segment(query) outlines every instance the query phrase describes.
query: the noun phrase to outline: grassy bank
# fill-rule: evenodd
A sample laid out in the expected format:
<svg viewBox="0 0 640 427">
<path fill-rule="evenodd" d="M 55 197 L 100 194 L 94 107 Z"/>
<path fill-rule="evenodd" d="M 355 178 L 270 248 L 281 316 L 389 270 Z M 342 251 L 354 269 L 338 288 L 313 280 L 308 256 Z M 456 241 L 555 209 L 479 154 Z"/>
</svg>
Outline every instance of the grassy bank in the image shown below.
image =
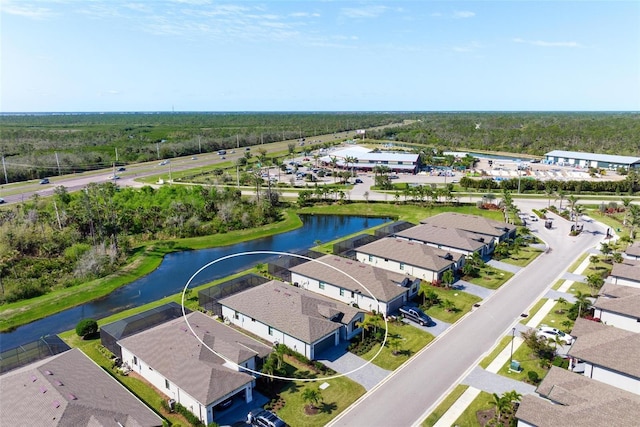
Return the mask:
<svg viewBox="0 0 640 427">
<path fill-rule="evenodd" d="M 192 250 L 224 246 L 289 231 L 301 226 L 302 222 L 293 209 L 283 210 L 283 220 L 257 229 L 241 230 L 218 235 L 176 240 L 157 242 L 150 242 L 135 248 L 126 267 L 116 273 L 106 277 L 92 281 L 77 287 L 63 289 L 32 299 L 5 305 L 0 312 L 0 331 L 5 332 L 24 324 L 40 319 L 109 294 L 118 288 L 150 273 L 158 267 L 166 254 L 177 251 Z"/>
</svg>

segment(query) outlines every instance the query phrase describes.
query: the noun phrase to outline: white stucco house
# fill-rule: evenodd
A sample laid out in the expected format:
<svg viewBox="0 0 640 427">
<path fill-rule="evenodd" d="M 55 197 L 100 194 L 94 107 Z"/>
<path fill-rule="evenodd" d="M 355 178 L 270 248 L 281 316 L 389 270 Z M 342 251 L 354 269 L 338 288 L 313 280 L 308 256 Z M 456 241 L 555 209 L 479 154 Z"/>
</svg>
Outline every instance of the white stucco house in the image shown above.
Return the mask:
<svg viewBox="0 0 640 427">
<path fill-rule="evenodd" d="M 420 280 L 405 274 L 397 273 L 334 255 L 328 255 L 290 268 L 292 282 L 305 289 L 365 310 L 379 312 L 385 315 L 392 313 L 411 299 L 418 293 Z"/>
<path fill-rule="evenodd" d="M 430 282 L 436 280 L 441 280 L 444 272 L 450 270 L 454 273 L 464 265 L 465 256 L 458 252 L 451 252 L 426 245 L 396 238 L 387 237 L 362 246 L 355 249 L 356 258 L 359 262 L 377 267 L 400 274 L 406 274 Z"/>
<path fill-rule="evenodd" d="M 640 396 L 640 365 L 639 361 L 640 349 L 640 334 L 589 320 L 578 318 L 571 333 L 576 339 L 567 354 L 571 357 L 583 361 L 585 365 L 584 375 L 591 378 Z"/>
<path fill-rule="evenodd" d="M 614 284 L 640 288 L 640 261 L 626 259 L 621 263 L 615 263 L 608 279 Z"/>
<path fill-rule="evenodd" d="M 458 213 L 454 212 L 446 212 L 432 216 L 420 221 L 423 224 L 429 224 L 440 227 L 450 228 L 454 228 L 487 236 L 491 236 L 494 241 L 494 244 L 515 238 L 517 229 L 515 225 L 500 221 L 493 220 L 482 216 Z"/>
<path fill-rule="evenodd" d="M 423 244 L 449 252 L 470 255 L 477 253 L 483 257 L 488 255 L 493 252 L 495 244 L 494 237 L 455 228 L 450 228 L 427 224 L 420 224 L 394 234 L 396 238 L 412 242 Z"/>
<path fill-rule="evenodd" d="M 273 343 L 283 344 L 310 359 L 315 359 L 322 351 L 332 348 L 344 340 L 350 340 L 361 330 L 359 325 L 364 319 L 364 312 L 351 306 L 310 291 L 274 280 L 219 300 L 224 319 L 247 331 Z"/>
<path fill-rule="evenodd" d="M 238 396 L 251 403 L 255 377 L 242 368 L 255 370 L 259 362 L 271 352 L 271 347 L 261 343 L 200 312 L 193 312 L 186 315 L 190 328 L 184 318 L 175 319 L 125 338 L 118 342 L 122 351 L 122 362 L 147 380 L 158 390 L 171 399 L 187 408 L 206 425 L 215 421 L 214 406 L 231 397 Z M 206 346 L 201 343 L 196 337 L 203 341 Z"/>
<path fill-rule="evenodd" d="M 605 324 L 636 333 L 640 333 L 640 288 L 612 284 L 606 283 L 600 290 L 600 295 L 593 305 L 594 309 L 594 317 L 600 318 L 601 322 Z"/>
</svg>

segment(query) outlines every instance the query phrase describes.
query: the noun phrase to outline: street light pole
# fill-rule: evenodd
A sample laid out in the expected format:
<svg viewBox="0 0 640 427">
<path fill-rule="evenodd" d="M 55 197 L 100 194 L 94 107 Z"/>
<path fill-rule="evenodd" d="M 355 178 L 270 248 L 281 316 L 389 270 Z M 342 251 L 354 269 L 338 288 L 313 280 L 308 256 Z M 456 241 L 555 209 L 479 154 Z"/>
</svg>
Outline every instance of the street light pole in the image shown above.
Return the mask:
<svg viewBox="0 0 640 427">
<path fill-rule="evenodd" d="M 512 335 L 511 348 L 510 365 L 510 369 L 513 362 L 513 345 L 515 336 L 515 332 L 516 328 L 514 326 L 512 329 Z"/>
</svg>

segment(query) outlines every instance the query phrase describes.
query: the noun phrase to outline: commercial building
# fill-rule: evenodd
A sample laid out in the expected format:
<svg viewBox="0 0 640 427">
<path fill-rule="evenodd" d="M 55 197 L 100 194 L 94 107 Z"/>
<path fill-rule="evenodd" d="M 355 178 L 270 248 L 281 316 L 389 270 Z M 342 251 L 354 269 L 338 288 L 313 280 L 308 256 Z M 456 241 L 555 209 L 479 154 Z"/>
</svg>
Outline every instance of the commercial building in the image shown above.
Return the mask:
<svg viewBox="0 0 640 427">
<path fill-rule="evenodd" d="M 629 169 L 631 168 L 640 169 L 640 157 L 590 153 L 558 150 L 554 150 L 546 153 L 544 162 L 548 164 L 556 164 L 562 166 L 568 166 L 586 168 L 594 168 L 615 169 L 622 168 Z"/>
</svg>

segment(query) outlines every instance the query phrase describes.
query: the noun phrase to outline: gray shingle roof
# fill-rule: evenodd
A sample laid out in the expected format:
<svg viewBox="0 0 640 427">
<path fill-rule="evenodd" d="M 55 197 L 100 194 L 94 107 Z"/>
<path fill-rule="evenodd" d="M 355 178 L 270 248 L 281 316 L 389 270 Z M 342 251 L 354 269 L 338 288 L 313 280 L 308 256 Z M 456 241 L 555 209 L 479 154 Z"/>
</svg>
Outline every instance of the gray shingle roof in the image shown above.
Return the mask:
<svg viewBox="0 0 640 427">
<path fill-rule="evenodd" d="M 636 242 L 631 245 L 629 245 L 625 251 L 626 254 L 632 256 L 636 257 L 640 257 L 640 242 Z"/>
<path fill-rule="evenodd" d="M 451 268 L 452 264 L 461 260 L 464 256 L 459 253 L 453 253 L 422 244 L 394 238 L 384 238 L 363 246 L 356 248 L 356 252 L 405 263 L 411 265 L 432 271 L 439 272 Z M 447 255 L 452 257 L 446 260 Z"/>
<path fill-rule="evenodd" d="M 289 335 L 311 344 L 338 330 L 342 324 L 349 324 L 360 311 L 350 306 L 315 293 L 274 280 L 223 299 L 218 302 L 223 305 L 246 315 Z"/>
<path fill-rule="evenodd" d="M 640 363 L 628 363 L 633 360 L 637 361 L 640 354 L 640 334 L 595 322 L 578 318 L 571 333 L 578 337 L 567 353 L 571 356 L 602 367 L 624 373 L 640 379 Z"/>
<path fill-rule="evenodd" d="M 483 246 L 491 241 L 492 236 L 474 233 L 459 229 L 435 226 L 430 224 L 421 224 L 397 233 L 394 236 L 436 245 L 445 246 L 469 252 L 475 252 L 480 250 Z"/>
<path fill-rule="evenodd" d="M 446 212 L 425 219 L 419 222 L 423 224 L 429 224 L 440 227 L 451 228 L 455 228 L 488 236 L 499 237 L 511 232 L 517 228 L 514 225 L 503 222 L 493 220 L 482 216 L 450 212 Z"/>
<path fill-rule="evenodd" d="M 0 393 L 2 400 L 0 407 L 0 425 L 7 426 L 29 425 L 35 426 L 115 426 L 117 422 L 127 426 L 162 426 L 162 419 L 86 356 L 78 349 L 73 349 L 12 371 L 0 377 Z"/>
<path fill-rule="evenodd" d="M 639 294 L 621 297 L 611 298 L 602 296 L 598 298 L 594 304 L 594 307 L 607 311 L 627 316 L 640 317 L 640 292 Z M 639 359 L 640 355 L 638 355 Z"/>
<path fill-rule="evenodd" d="M 542 427 L 573 427 L 579 425 L 629 427 L 636 427 L 640 418 L 640 396 L 558 367 L 552 367 L 536 391 L 541 396 L 545 399 L 531 395 L 524 395 L 516 414 L 517 418 L 532 425 Z"/>
<path fill-rule="evenodd" d="M 621 263 L 614 264 L 613 268 L 610 275 L 616 277 L 640 282 L 640 262 L 636 261 L 629 260 L 625 260 Z"/>
<path fill-rule="evenodd" d="M 598 294 L 615 298 L 619 298 L 636 295 L 640 295 L 640 288 L 635 287 L 631 286 L 619 285 L 608 282 L 604 282 L 606 283 L 601 287 Z"/>
<path fill-rule="evenodd" d="M 126 338 L 120 341 L 121 346 L 127 349 L 165 377 L 202 403 L 208 405 L 252 381 L 253 377 L 245 373 L 235 371 L 223 366 L 224 359 L 211 352 L 194 337 L 183 318 L 179 318 Z M 264 357 L 269 354 L 271 348 L 199 312 L 194 312 L 186 315 L 195 334 L 215 351 L 237 364 L 244 362 L 255 356 Z"/>
<path fill-rule="evenodd" d="M 381 302 L 389 302 L 406 293 L 407 289 L 399 285 L 407 276 L 364 264 L 334 255 L 327 255 L 316 260 L 328 265 L 328 266 L 312 261 L 293 267 L 289 270 L 301 275 L 318 280 L 352 291 L 368 296 L 372 294 Z M 367 289 L 352 280 L 349 275 L 364 285 Z"/>
</svg>

